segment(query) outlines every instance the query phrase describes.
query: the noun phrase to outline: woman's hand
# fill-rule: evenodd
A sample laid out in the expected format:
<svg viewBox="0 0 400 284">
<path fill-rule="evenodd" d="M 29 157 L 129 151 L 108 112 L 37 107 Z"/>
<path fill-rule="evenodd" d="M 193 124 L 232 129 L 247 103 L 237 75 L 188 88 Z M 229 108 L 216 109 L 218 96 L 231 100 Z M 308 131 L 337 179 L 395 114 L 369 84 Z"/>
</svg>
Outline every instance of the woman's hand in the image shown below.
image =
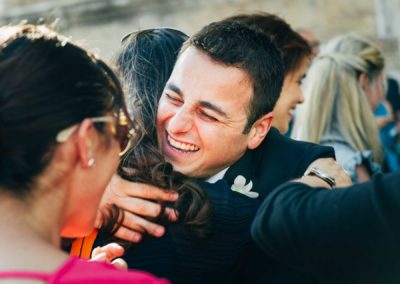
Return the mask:
<svg viewBox="0 0 400 284">
<path fill-rule="evenodd" d="M 122 256 L 124 252 L 124 248 L 118 244 L 116 243 L 111 243 L 102 247 L 98 247 L 93 250 L 92 252 L 92 256 L 90 260 L 91 261 L 104 262 L 109 263 L 121 269 L 127 270 L 128 268 L 127 263 L 121 258 L 117 258 L 121 256 Z"/>
<path fill-rule="evenodd" d="M 156 237 L 161 237 L 165 232 L 165 227 L 150 221 L 145 217 L 155 218 L 159 216 L 162 209 L 161 205 L 153 201 L 173 202 L 177 200 L 178 196 L 176 192 L 159 188 L 154 186 L 141 183 L 136 183 L 125 180 L 117 175 L 114 175 L 104 194 L 100 204 L 100 211 L 114 204 L 124 211 L 124 220 L 122 225 L 114 235 L 118 238 L 132 242 L 139 242 L 144 232 Z M 173 208 L 167 207 L 165 211 L 169 220 L 173 222 L 177 220 L 177 214 Z M 101 214 L 97 214 L 96 227 L 100 227 L 102 223 Z"/>
</svg>

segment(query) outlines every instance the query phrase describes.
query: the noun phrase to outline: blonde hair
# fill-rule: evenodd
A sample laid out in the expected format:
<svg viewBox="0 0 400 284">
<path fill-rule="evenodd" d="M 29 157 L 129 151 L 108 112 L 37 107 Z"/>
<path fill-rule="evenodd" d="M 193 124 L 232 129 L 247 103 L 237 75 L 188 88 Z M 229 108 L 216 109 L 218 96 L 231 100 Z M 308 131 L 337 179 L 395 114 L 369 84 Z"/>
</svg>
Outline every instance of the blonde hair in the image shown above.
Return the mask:
<svg viewBox="0 0 400 284">
<path fill-rule="evenodd" d="M 379 133 L 369 101 L 359 81 L 359 76 L 364 73 L 371 82 L 375 82 L 384 69 L 384 58 L 379 49 L 369 40 L 354 34 L 347 34 L 332 39 L 315 59 L 308 72 L 304 90 L 305 98 L 305 103 L 299 110 L 293 132 L 296 139 L 319 143 L 323 135 L 334 130 L 338 131 L 355 151 L 372 150 L 373 160 L 380 163 L 384 157 L 379 137 Z"/>
</svg>

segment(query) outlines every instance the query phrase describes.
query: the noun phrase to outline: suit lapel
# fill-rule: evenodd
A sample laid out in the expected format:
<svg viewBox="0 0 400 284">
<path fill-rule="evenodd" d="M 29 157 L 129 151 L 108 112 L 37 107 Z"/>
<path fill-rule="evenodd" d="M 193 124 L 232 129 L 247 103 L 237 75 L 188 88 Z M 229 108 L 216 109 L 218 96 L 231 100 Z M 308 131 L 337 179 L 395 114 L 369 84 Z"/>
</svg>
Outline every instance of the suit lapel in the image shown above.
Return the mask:
<svg viewBox="0 0 400 284">
<path fill-rule="evenodd" d="M 239 174 L 246 178 L 246 182 L 252 181 L 253 185 L 254 191 L 258 192 L 258 187 L 257 189 L 258 181 L 257 175 L 258 176 L 262 162 L 264 154 L 268 147 L 268 137 L 276 135 L 277 129 L 271 128 L 268 134 L 260 146 L 253 150 L 247 150 L 243 156 L 234 164 L 230 166 L 227 172 L 224 176 L 224 178 L 230 186 L 233 184 L 235 179 Z"/>
</svg>

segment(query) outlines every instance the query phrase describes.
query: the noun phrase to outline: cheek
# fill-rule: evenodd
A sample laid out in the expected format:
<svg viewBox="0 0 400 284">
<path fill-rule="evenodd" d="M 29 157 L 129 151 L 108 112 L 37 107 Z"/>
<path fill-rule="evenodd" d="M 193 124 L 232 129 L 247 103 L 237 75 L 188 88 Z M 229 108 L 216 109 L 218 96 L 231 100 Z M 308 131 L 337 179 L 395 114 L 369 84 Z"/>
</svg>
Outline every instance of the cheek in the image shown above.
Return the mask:
<svg viewBox="0 0 400 284">
<path fill-rule="evenodd" d="M 289 107 L 289 103 L 287 99 L 285 94 L 281 94 L 281 95 L 276 104 L 273 111 L 274 113 L 274 117 L 278 119 L 284 114 L 288 112 Z"/>
<path fill-rule="evenodd" d="M 165 103 L 161 103 L 161 101 L 158 108 L 156 120 L 157 126 L 158 127 L 169 117 L 171 117 L 171 112 L 172 114 L 171 108 L 169 108 Z"/>
<path fill-rule="evenodd" d="M 284 97 L 288 103 L 288 105 L 291 104 L 297 103 L 302 94 L 302 91 L 300 86 L 296 84 L 291 84 L 293 85 L 289 88 L 288 88 L 286 93 Z"/>
<path fill-rule="evenodd" d="M 224 137 L 224 132 L 218 127 L 212 124 L 204 122 L 199 119 L 195 121 L 195 126 L 193 129 L 197 134 L 198 138 L 201 140 L 202 144 L 211 144 L 211 145 L 216 143 L 216 139 L 218 141 L 223 141 Z"/>
</svg>

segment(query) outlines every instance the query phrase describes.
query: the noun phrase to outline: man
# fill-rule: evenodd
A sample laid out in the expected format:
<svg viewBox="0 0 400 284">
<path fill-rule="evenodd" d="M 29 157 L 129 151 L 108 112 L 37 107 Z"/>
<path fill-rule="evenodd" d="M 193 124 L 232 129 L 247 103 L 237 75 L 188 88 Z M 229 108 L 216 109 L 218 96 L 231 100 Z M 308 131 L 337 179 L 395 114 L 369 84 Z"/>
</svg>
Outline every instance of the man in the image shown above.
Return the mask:
<svg viewBox="0 0 400 284">
<path fill-rule="evenodd" d="M 252 226 L 252 235 L 258 246 L 266 252 L 268 256 L 299 271 L 312 279 L 311 283 L 400 283 L 400 228 L 398 224 L 398 217 L 400 213 L 400 172 L 388 175 L 376 174 L 371 182 L 353 185 L 345 190 L 337 190 L 331 191 L 323 189 L 324 185 L 315 184 L 312 176 L 286 183 L 275 190 L 267 197 L 261 206 Z M 327 172 L 331 172 L 331 165 L 320 165 L 320 168 Z"/>
<path fill-rule="evenodd" d="M 293 141 L 279 134 L 278 130 L 271 128 L 272 116 L 271 112 L 279 95 L 283 79 L 282 63 L 278 50 L 267 36 L 242 24 L 227 22 L 217 22 L 207 26 L 190 38 L 184 47 L 159 102 L 157 121 L 157 131 L 159 144 L 167 160 L 173 164 L 174 169 L 193 177 L 218 183 L 214 185 L 201 184 L 206 188 L 219 188 L 213 192 L 229 193 L 234 190 L 236 198 L 241 195 L 247 197 L 242 202 L 248 204 L 252 201 L 252 210 L 257 209 L 260 201 L 276 186 L 292 178 L 302 176 L 311 162 L 322 157 L 333 157 L 333 149 L 308 143 Z M 218 280 L 203 272 L 202 279 L 185 279 L 189 282 L 200 281 L 206 279 Z M 163 271 L 164 275 L 174 281 L 179 282 L 175 277 L 183 277 Z M 221 270 L 219 276 L 232 277 L 226 271 Z M 115 185 L 113 191 L 121 192 L 120 185 Z M 139 247 L 133 254 L 137 257 L 141 252 Z M 215 212 L 219 212 L 221 205 L 215 205 Z M 171 258 L 180 252 L 174 251 L 175 255 L 167 254 Z M 230 261 L 229 256 L 222 257 L 226 261 Z M 191 248 L 201 244 L 191 243 Z M 128 208 L 125 198 L 123 207 Z M 143 257 L 150 253 L 143 251 Z M 118 197 L 113 202 L 119 203 Z M 225 207 L 229 211 L 229 203 Z M 151 215 L 148 210 L 145 214 Z M 230 247 L 230 251 L 236 250 Z"/>
</svg>

